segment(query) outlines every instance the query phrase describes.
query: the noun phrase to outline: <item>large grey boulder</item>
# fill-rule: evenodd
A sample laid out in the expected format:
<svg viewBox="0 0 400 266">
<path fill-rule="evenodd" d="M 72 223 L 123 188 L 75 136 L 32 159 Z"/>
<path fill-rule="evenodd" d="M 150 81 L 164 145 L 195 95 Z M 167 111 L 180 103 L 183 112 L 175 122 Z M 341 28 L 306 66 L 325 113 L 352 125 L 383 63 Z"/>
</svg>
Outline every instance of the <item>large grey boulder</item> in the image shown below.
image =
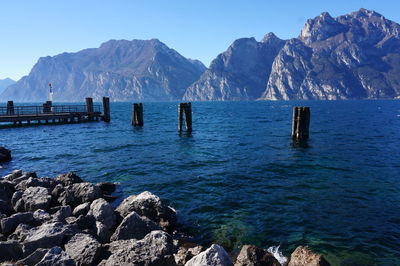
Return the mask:
<svg viewBox="0 0 400 266">
<path fill-rule="evenodd" d="M 17 185 L 23 181 L 28 180 L 30 178 L 37 178 L 37 174 L 34 172 L 23 172 L 22 175 L 16 178 L 13 178 L 11 182 L 16 186 Z"/>
<path fill-rule="evenodd" d="M 30 254 L 38 248 L 50 248 L 61 245 L 63 238 L 67 233 L 71 233 L 72 228 L 61 223 L 48 223 L 31 229 L 23 244 L 23 251 L 25 256 Z"/>
<path fill-rule="evenodd" d="M 54 205 L 62 205 L 64 206 L 69 205 L 73 206 L 78 205 L 75 203 L 75 199 L 73 193 L 61 184 L 57 184 L 51 192 L 52 198 L 53 196 Z"/>
<path fill-rule="evenodd" d="M 12 181 L 22 176 L 23 175 L 23 171 L 18 169 L 16 170 L 14 170 L 9 174 L 3 177 L 3 179 L 8 181 Z"/>
<path fill-rule="evenodd" d="M 72 184 L 78 183 L 82 183 L 83 181 L 82 179 L 73 172 L 69 172 L 69 173 L 58 175 L 55 179 L 55 180 L 60 182 L 65 186 L 74 185 Z"/>
<path fill-rule="evenodd" d="M 25 210 L 28 211 L 33 212 L 39 209 L 43 209 L 45 210 L 49 208 L 51 200 L 51 195 L 49 194 L 47 189 L 43 187 L 28 187 L 24 192 L 22 196 L 22 198 L 25 204 Z"/>
<path fill-rule="evenodd" d="M 149 233 L 154 230 L 160 230 L 161 228 L 156 224 L 147 218 L 139 216 L 136 212 L 132 212 L 132 213 L 125 217 L 112 236 L 111 241 L 121 240 L 136 239 L 141 239 L 145 237 Z"/>
<path fill-rule="evenodd" d="M 52 213 L 52 221 L 57 222 L 62 222 L 64 223 L 66 218 L 70 216 L 71 216 L 72 212 L 71 208 L 68 204 L 67 206 L 60 206 L 54 207 L 50 209 L 50 213 Z"/>
<path fill-rule="evenodd" d="M 11 215 L 13 213 L 13 209 L 10 207 L 12 207 L 10 203 L 0 199 L 0 214 L 7 215 Z"/>
<path fill-rule="evenodd" d="M 9 261 L 14 261 L 18 260 L 22 258 L 22 249 L 19 242 L 17 241 L 12 240 L 10 241 L 0 241 L 0 262 Z"/>
<path fill-rule="evenodd" d="M 25 240 L 28 235 L 29 237 L 29 232 L 31 229 L 33 227 L 27 224 L 21 223 L 16 227 L 14 231 L 8 238 L 10 240 L 16 240 L 20 242 L 21 243 Z"/>
<path fill-rule="evenodd" d="M 115 241 L 110 243 L 108 249 L 111 255 L 107 260 L 103 260 L 100 265 L 106 266 L 123 265 L 157 265 L 161 266 L 176 265 L 173 256 L 174 249 L 172 237 L 167 233 L 163 231 L 151 231 L 144 239 L 136 241 L 137 240 L 123 240 Z"/>
<path fill-rule="evenodd" d="M 322 255 L 318 254 L 315 253 L 310 250 L 308 246 L 300 246 L 295 249 L 295 250 L 291 255 L 290 261 L 288 265 L 289 266 L 329 266 L 330 264 L 325 259 Z"/>
<path fill-rule="evenodd" d="M 13 194 L 15 191 L 14 185 L 10 182 L 6 180 L 1 180 L 0 183 L 0 200 L 4 200 L 7 203 L 9 203 Z"/>
<path fill-rule="evenodd" d="M 12 233 L 16 229 L 19 224 L 24 223 L 31 223 L 33 220 L 33 214 L 29 212 L 25 212 L 27 213 L 18 213 L 6 218 L 1 219 L 0 223 L 1 227 L 1 230 L 3 234 L 8 235 Z"/>
<path fill-rule="evenodd" d="M 91 236 L 86 234 L 75 234 L 71 239 L 65 246 L 65 250 L 68 255 L 79 265 L 95 265 L 100 256 L 101 244 L 95 239 Z"/>
<path fill-rule="evenodd" d="M 16 212 L 23 212 L 24 210 L 24 205 L 25 205 L 22 199 L 23 192 L 21 191 L 16 191 L 13 195 L 11 199 L 11 204 L 13 208 Z"/>
<path fill-rule="evenodd" d="M 46 254 L 50 249 L 46 249 L 38 248 L 31 254 L 23 259 L 16 262 L 16 265 L 35 265 L 41 261 Z"/>
<path fill-rule="evenodd" d="M 155 195 L 150 192 L 146 191 L 138 195 L 133 195 L 123 200 L 123 202 L 117 207 L 116 211 L 123 217 L 127 216 L 134 211 L 141 216 L 145 216 L 150 219 L 160 224 L 161 227 L 166 230 L 172 230 L 176 224 L 176 211 L 172 208 L 163 204 L 158 196 Z"/>
<path fill-rule="evenodd" d="M 33 214 L 33 218 L 36 224 L 42 224 L 50 220 L 51 219 L 51 215 L 46 211 L 41 209 L 37 209 Z"/>
<path fill-rule="evenodd" d="M 51 191 L 57 184 L 57 182 L 52 178 L 45 177 L 41 178 L 37 178 L 36 176 L 32 177 L 32 176 L 27 179 L 21 181 L 17 184 L 15 186 L 16 190 L 21 191 L 25 191 L 27 188 L 32 187 L 44 187 L 50 190 Z"/>
<path fill-rule="evenodd" d="M 79 205 L 75 208 L 74 209 L 72 213 L 74 216 L 79 217 L 81 215 L 86 215 L 88 212 L 90 208 L 90 205 L 92 205 L 88 202 L 84 203 L 83 203 Z"/>
<path fill-rule="evenodd" d="M 109 242 L 110 238 L 112 234 L 112 230 L 111 232 L 110 229 L 102 223 L 98 221 L 96 221 L 95 224 L 95 233 L 97 237 L 97 238 L 101 243 L 105 243 Z"/>
<path fill-rule="evenodd" d="M 87 202 L 91 202 L 101 197 L 101 192 L 100 188 L 90 183 L 85 182 L 81 183 L 76 183 L 69 187 L 68 188 L 71 192 L 75 200 L 75 205 L 78 205 Z"/>
<path fill-rule="evenodd" d="M 275 258 L 272 254 L 265 250 L 257 247 L 253 245 L 244 245 L 241 249 L 241 250 L 238 256 L 234 265 L 237 266 L 281 266 L 281 264 Z"/>
<path fill-rule="evenodd" d="M 211 247 L 204 251 L 199 254 L 200 255 L 195 256 L 186 263 L 185 266 L 231 266 L 233 265 L 231 260 L 229 256 L 224 249 L 220 246 L 214 243 Z"/>
<path fill-rule="evenodd" d="M 69 257 L 67 253 L 64 252 L 61 248 L 57 246 L 52 248 L 46 253 L 42 259 L 36 266 L 74 266 L 76 265 L 74 261 Z"/>
<path fill-rule="evenodd" d="M 11 151 L 7 149 L 4 147 L 0 147 L 0 163 L 5 162 L 6 162 L 10 161 L 12 157 L 11 156 Z"/>
<path fill-rule="evenodd" d="M 89 209 L 88 215 L 92 215 L 95 217 L 96 221 L 98 221 L 105 225 L 107 228 L 111 229 L 115 226 L 116 222 L 116 216 L 113 208 L 108 202 L 101 198 L 100 198 L 93 201 L 90 206 L 90 211 Z"/>
</svg>

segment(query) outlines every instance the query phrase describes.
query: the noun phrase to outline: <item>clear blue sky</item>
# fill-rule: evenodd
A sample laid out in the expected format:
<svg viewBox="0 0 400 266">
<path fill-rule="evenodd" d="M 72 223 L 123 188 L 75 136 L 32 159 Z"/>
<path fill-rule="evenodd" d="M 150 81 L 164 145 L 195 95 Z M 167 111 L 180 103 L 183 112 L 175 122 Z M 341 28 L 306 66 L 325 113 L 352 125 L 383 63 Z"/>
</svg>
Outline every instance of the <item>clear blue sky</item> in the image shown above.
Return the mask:
<svg viewBox="0 0 400 266">
<path fill-rule="evenodd" d="M 146 39 L 157 38 L 186 57 L 200 60 L 208 66 L 211 60 L 226 49 L 235 39 L 243 37 L 254 37 L 259 40 L 268 32 L 274 32 L 278 37 L 286 39 L 297 36 L 307 19 L 314 17 L 327 10 L 332 16 L 338 16 L 357 10 L 362 7 L 377 11 L 389 19 L 400 22 L 400 0 L 339 0 L 333 1 L 311 0 L 280 0 L 276 1 L 262 0 L 110 0 L 0 0 L 0 79 L 8 77 L 16 79 L 28 74 L 39 57 L 58 54 L 64 52 L 75 52 L 85 48 L 96 47 L 110 39 Z"/>
</svg>

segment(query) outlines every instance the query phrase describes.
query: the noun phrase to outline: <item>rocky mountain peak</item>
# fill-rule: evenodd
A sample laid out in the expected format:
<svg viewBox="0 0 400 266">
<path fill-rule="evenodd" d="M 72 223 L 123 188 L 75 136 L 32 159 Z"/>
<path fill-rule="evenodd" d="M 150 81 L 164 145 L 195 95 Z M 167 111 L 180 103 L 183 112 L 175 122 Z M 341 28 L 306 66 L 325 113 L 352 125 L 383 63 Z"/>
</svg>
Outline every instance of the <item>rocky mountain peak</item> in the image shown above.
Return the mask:
<svg viewBox="0 0 400 266">
<path fill-rule="evenodd" d="M 375 17 L 384 18 L 383 15 L 380 14 L 372 10 L 369 10 L 364 8 L 360 8 L 358 11 L 352 13 L 351 15 L 355 17 L 361 18 L 362 17 L 370 18 L 371 17 Z"/>
<path fill-rule="evenodd" d="M 313 42 L 325 40 L 339 33 L 345 31 L 346 27 L 337 21 L 327 12 L 323 12 L 318 16 L 313 19 L 309 19 L 301 31 L 299 38 L 302 41 L 307 44 L 309 44 Z"/>
<path fill-rule="evenodd" d="M 271 33 L 266 34 L 260 42 L 268 45 L 275 45 L 280 44 L 285 41 L 281 39 L 274 34 L 275 33 L 269 32 Z"/>
</svg>

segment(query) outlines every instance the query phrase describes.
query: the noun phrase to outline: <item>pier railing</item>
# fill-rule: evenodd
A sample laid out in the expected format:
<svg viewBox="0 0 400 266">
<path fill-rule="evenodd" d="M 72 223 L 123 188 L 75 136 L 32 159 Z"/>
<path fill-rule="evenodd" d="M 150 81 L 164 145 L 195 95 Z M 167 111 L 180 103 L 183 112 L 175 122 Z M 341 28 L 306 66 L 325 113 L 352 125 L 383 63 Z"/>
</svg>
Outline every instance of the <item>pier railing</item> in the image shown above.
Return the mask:
<svg viewBox="0 0 400 266">
<path fill-rule="evenodd" d="M 18 116 L 31 115 L 52 114 L 75 113 L 88 113 L 87 105 L 55 105 L 53 106 L 26 106 L 0 107 L 0 116 Z M 93 105 L 93 112 L 101 112 L 101 108 L 100 105 Z"/>
</svg>

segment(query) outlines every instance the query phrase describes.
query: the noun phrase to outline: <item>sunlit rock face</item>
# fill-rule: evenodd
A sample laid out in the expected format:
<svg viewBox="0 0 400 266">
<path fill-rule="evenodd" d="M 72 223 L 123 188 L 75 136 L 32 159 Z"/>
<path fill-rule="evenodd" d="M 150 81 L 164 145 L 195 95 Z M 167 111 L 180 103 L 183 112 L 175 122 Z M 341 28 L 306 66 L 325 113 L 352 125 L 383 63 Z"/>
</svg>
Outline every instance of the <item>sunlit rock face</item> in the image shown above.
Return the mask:
<svg viewBox="0 0 400 266">
<path fill-rule="evenodd" d="M 328 13 L 323 13 L 314 19 L 308 20 L 299 37 L 288 41 L 278 54 L 273 63 L 271 73 L 266 84 L 266 88 L 260 99 L 271 100 L 312 99 L 325 99 L 329 100 L 340 99 L 391 99 L 400 95 L 400 41 L 399 36 L 400 26 L 396 23 L 386 19 L 381 15 L 373 11 L 362 9 L 356 12 L 335 18 L 331 17 Z"/>
</svg>

